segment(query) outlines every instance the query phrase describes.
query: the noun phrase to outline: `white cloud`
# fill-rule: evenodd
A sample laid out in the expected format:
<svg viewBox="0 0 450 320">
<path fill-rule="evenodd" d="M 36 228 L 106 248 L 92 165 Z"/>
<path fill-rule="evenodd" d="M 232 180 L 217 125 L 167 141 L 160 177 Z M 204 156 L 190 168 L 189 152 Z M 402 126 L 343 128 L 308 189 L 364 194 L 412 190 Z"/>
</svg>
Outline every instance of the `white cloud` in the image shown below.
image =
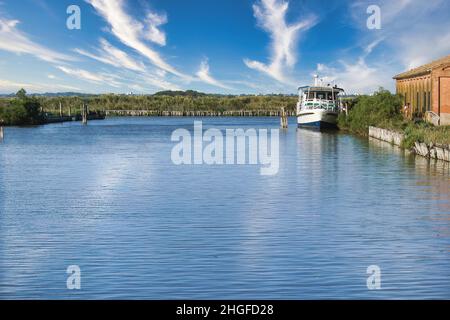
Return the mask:
<svg viewBox="0 0 450 320">
<path fill-rule="evenodd" d="M 360 58 L 354 63 L 348 63 L 343 61 L 339 61 L 339 65 L 331 67 L 324 64 L 318 64 L 316 71 L 326 83 L 335 84 L 344 89 L 347 93 L 356 94 L 370 94 L 377 90 L 378 88 L 383 86 L 388 83 L 392 83 L 391 74 L 386 69 L 381 66 L 368 66 L 364 58 Z"/>
<path fill-rule="evenodd" d="M 32 55 L 42 60 L 49 62 L 54 62 L 73 61 L 74 59 L 67 55 L 60 53 L 34 42 L 28 38 L 28 36 L 16 28 L 20 21 L 16 20 L 7 20 L 0 17 L 0 49 L 18 54 L 27 54 Z"/>
<path fill-rule="evenodd" d="M 140 77 L 141 80 L 138 86 L 142 88 L 144 86 L 148 84 L 152 87 L 153 87 L 165 90 L 182 90 L 180 87 L 174 84 L 162 79 L 155 77 L 151 75 L 142 75 L 144 76 Z M 146 90 L 141 90 L 144 91 Z"/>
<path fill-rule="evenodd" d="M 100 43 L 101 48 L 95 53 L 91 53 L 81 49 L 74 49 L 74 51 L 80 54 L 96 60 L 101 62 L 107 64 L 120 68 L 124 68 L 135 71 L 141 71 L 145 69 L 145 66 L 142 62 L 133 60 L 128 54 L 121 50 L 113 46 L 107 41 L 101 38 Z"/>
<path fill-rule="evenodd" d="M 420 33 L 415 33 L 413 32 L 404 34 L 399 36 L 397 52 L 402 62 L 406 69 L 411 69 L 430 62 L 433 60 L 446 56 L 450 54 L 450 23 L 446 29 L 438 29 L 442 31 L 436 32 L 437 29 L 424 31 Z"/>
<path fill-rule="evenodd" d="M 394 70 L 399 71 L 406 69 L 410 69 L 447 55 L 450 53 L 450 21 L 448 18 L 448 13 L 450 9 L 450 2 L 447 0 L 435 0 L 431 1 L 415 0 L 379 0 L 376 4 L 380 6 L 381 12 L 381 30 L 376 31 L 367 29 L 366 24 L 367 14 L 364 14 L 367 7 L 371 4 L 373 4 L 373 0 L 360 0 L 353 3 L 350 7 L 353 20 L 359 27 L 362 33 L 361 38 L 371 41 L 372 44 L 378 45 L 380 41 L 383 41 L 385 52 L 389 50 L 389 58 L 392 62 Z M 367 48 L 367 55 L 373 51 L 370 44 Z M 395 69 L 395 64 L 401 67 Z"/>
<path fill-rule="evenodd" d="M 431 61 L 450 53 L 450 23 L 447 12 L 450 8 L 449 2 L 444 0 L 425 1 L 421 0 L 380 0 L 376 3 L 381 7 L 381 30 L 369 30 L 366 25 L 366 21 L 369 16 L 366 12 L 367 7 L 374 2 L 370 0 L 359 0 L 350 5 L 350 13 L 353 18 L 352 22 L 359 28 L 361 40 L 358 45 L 361 49 L 360 55 L 356 57 L 348 56 L 342 59 L 336 64 L 319 64 L 316 71 L 328 81 L 335 80 L 337 84 L 351 93 L 372 93 L 381 86 L 394 91 L 394 81 L 392 77 L 396 74 Z"/>
<path fill-rule="evenodd" d="M 289 25 L 286 20 L 286 16 L 289 6 L 288 2 L 281 0 L 260 0 L 260 2 L 253 5 L 254 15 L 257 20 L 259 26 L 270 34 L 271 40 L 271 60 L 270 64 L 265 64 L 261 62 L 245 59 L 244 62 L 249 68 L 254 69 L 267 74 L 278 81 L 285 83 L 290 82 L 286 74 L 295 66 L 297 59 L 296 45 L 301 31 L 306 31 L 317 23 L 314 17 Z"/>
<path fill-rule="evenodd" d="M 124 86 L 128 86 L 134 90 L 144 92 L 147 85 L 156 88 L 166 90 L 182 90 L 176 85 L 163 79 L 167 73 L 165 70 L 157 69 L 154 70 L 154 76 L 141 61 L 137 61 L 131 58 L 128 54 L 121 50 L 112 46 L 110 43 L 103 39 L 99 40 L 102 48 L 95 53 L 90 53 L 81 49 L 75 49 L 74 51 L 80 54 L 112 66 L 119 68 L 123 68 L 132 71 L 131 73 L 124 73 L 119 77 L 122 81 Z M 78 76 L 87 80 L 91 80 L 99 75 L 83 72 L 82 75 L 80 70 L 78 70 Z M 139 79 L 140 84 L 135 84 L 136 79 Z M 131 74 L 131 79 L 129 79 Z"/>
<path fill-rule="evenodd" d="M 147 17 L 147 21 L 148 25 L 146 30 L 144 30 L 144 37 L 149 40 L 162 46 L 166 46 L 166 37 L 165 33 L 161 31 L 158 27 L 167 23 L 167 16 L 165 15 L 159 15 L 155 13 L 149 13 Z"/>
<path fill-rule="evenodd" d="M 209 72 L 209 66 L 208 61 L 209 60 L 205 59 L 201 62 L 200 68 L 196 75 L 200 80 L 211 85 L 225 89 L 231 89 L 230 87 L 224 84 L 218 80 L 212 77 Z"/>
<path fill-rule="evenodd" d="M 79 88 L 72 86 L 60 84 L 42 84 L 25 83 L 7 80 L 0 79 L 0 92 L 5 93 L 9 93 L 17 91 L 23 88 L 28 91 L 33 93 L 52 92 L 62 90 L 81 91 Z"/>
<path fill-rule="evenodd" d="M 122 85 L 115 79 L 119 78 L 117 76 L 98 73 L 94 73 L 86 70 L 80 69 L 74 69 L 67 67 L 61 66 L 56 67 L 63 72 L 67 74 L 92 83 L 108 85 L 114 87 L 119 87 Z"/>
<path fill-rule="evenodd" d="M 118 38 L 122 43 L 132 48 L 150 60 L 156 66 L 161 69 L 180 77 L 189 79 L 190 77 L 178 71 L 172 66 L 167 63 L 160 55 L 160 54 L 146 44 L 144 40 L 150 40 L 158 44 L 165 43 L 165 35 L 163 39 L 161 32 L 157 28 L 163 21 L 159 15 L 159 20 L 153 15 L 153 22 L 149 23 L 148 31 L 143 24 L 127 14 L 124 9 L 124 4 L 123 0 L 85 0 L 93 6 L 96 10 L 110 25 L 112 34 Z M 154 30 L 147 33 L 145 33 L 150 30 Z"/>
</svg>

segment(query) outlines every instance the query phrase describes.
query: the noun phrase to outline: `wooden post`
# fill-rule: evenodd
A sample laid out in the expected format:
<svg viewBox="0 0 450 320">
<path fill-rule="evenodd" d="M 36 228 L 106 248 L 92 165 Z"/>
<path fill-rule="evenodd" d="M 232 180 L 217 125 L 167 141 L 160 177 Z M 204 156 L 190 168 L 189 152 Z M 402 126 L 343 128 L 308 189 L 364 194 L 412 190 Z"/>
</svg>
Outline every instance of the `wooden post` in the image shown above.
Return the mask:
<svg viewBox="0 0 450 320">
<path fill-rule="evenodd" d="M 284 108 L 282 108 L 281 111 L 281 120 L 280 118 L 281 123 L 281 127 L 284 129 L 288 128 L 288 119 L 287 114 Z"/>
<path fill-rule="evenodd" d="M 3 140 L 4 138 L 4 130 L 2 126 L 0 126 L 0 140 Z"/>
<path fill-rule="evenodd" d="M 88 118 L 87 120 L 88 116 L 88 109 L 87 104 L 83 103 L 82 110 L 82 122 L 83 124 L 87 124 Z"/>
</svg>

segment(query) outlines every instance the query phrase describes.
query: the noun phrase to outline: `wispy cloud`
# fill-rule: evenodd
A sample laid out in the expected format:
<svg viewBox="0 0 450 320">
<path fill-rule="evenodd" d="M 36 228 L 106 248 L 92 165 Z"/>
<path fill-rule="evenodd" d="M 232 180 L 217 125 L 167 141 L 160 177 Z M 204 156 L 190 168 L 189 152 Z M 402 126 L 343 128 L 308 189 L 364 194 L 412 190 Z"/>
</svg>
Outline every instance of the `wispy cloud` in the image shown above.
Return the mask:
<svg viewBox="0 0 450 320">
<path fill-rule="evenodd" d="M 145 64 L 132 58 L 125 52 L 113 46 L 105 40 L 101 38 L 100 42 L 101 48 L 94 53 L 91 53 L 81 49 L 74 49 L 75 52 L 106 64 L 122 69 L 126 69 L 130 71 L 129 73 L 122 72 L 120 77 L 124 85 L 136 90 L 143 92 L 149 89 L 147 86 L 154 88 L 166 90 L 181 90 L 178 86 L 164 79 L 167 72 L 160 69 L 152 70 L 148 70 Z M 93 80 L 92 76 L 97 77 L 96 74 L 77 73 L 86 80 Z M 139 79 L 139 84 L 134 83 Z"/>
<path fill-rule="evenodd" d="M 369 5 L 374 3 L 370 0 L 360 0 L 353 3 L 350 7 L 353 19 L 360 28 L 364 39 L 369 39 L 373 43 L 382 40 L 385 45 L 391 50 L 390 55 L 391 59 L 401 64 L 402 69 L 408 69 L 413 68 L 450 53 L 450 21 L 448 18 L 448 13 L 450 9 L 450 2 L 446 0 L 435 0 L 431 1 L 415 0 L 379 0 L 376 4 L 380 6 L 381 12 L 382 26 L 381 30 L 374 31 L 366 29 L 366 23 L 367 15 L 362 14 Z"/>
<path fill-rule="evenodd" d="M 137 88 L 136 87 L 143 92 L 148 91 L 147 85 L 153 88 L 156 88 L 166 90 L 182 90 L 179 86 L 172 83 L 163 79 L 150 75 L 143 75 L 137 78 L 138 81 L 139 79 L 139 84 L 134 83 L 130 86 Z"/>
<path fill-rule="evenodd" d="M 104 73 L 94 73 L 86 70 L 80 69 L 75 69 L 63 66 L 56 67 L 61 71 L 67 74 L 78 78 L 82 80 L 88 81 L 93 83 L 100 84 L 108 85 L 114 87 L 120 87 L 121 85 L 117 80 L 117 76 L 102 74 Z"/>
<path fill-rule="evenodd" d="M 157 67 L 170 73 L 185 79 L 190 77 L 178 71 L 164 60 L 159 53 L 150 47 L 144 40 L 149 40 L 160 45 L 165 44 L 165 36 L 158 28 L 162 23 L 168 21 L 160 16 L 154 15 L 150 15 L 150 20 L 147 29 L 142 22 L 136 20 L 125 12 L 123 0 L 85 0 L 93 6 L 96 10 L 110 25 L 112 34 L 118 38 L 122 43 L 138 52 L 150 60 Z"/>
<path fill-rule="evenodd" d="M 141 61 L 137 61 L 132 58 L 125 52 L 113 46 L 107 41 L 104 39 L 100 39 L 100 48 L 97 52 L 93 53 L 88 52 L 82 49 L 77 48 L 73 50 L 80 54 L 101 62 L 107 64 L 120 68 L 124 68 L 135 71 L 142 71 L 145 69 L 145 65 Z"/>
<path fill-rule="evenodd" d="M 271 40 L 271 60 L 270 64 L 265 64 L 261 62 L 247 59 L 243 60 L 249 68 L 263 72 L 280 82 L 289 82 L 287 74 L 295 66 L 297 59 L 296 45 L 301 31 L 305 31 L 316 24 L 316 18 L 312 17 L 289 25 L 286 20 L 286 16 L 289 7 L 289 3 L 282 0 L 261 0 L 253 5 L 254 15 L 257 20 L 259 26 L 270 34 Z"/>
<path fill-rule="evenodd" d="M 370 94 L 384 85 L 392 82 L 391 79 L 392 75 L 386 68 L 380 65 L 373 66 L 369 66 L 363 57 L 354 62 L 349 63 L 341 60 L 337 65 L 330 66 L 323 64 L 318 64 L 316 72 L 321 75 L 325 82 L 334 83 L 345 89 L 347 93 Z"/>
<path fill-rule="evenodd" d="M 25 83 L 7 80 L 0 79 L 0 92 L 4 93 L 8 93 L 16 91 L 22 88 L 26 89 L 27 91 L 35 93 L 40 92 L 53 92 L 56 90 L 64 90 L 77 91 L 81 91 L 79 88 L 72 86 L 61 84 L 39 84 Z"/>
<path fill-rule="evenodd" d="M 60 53 L 39 44 L 33 41 L 25 34 L 18 29 L 19 20 L 8 20 L 0 17 L 0 49 L 18 54 L 28 54 L 36 57 L 42 60 L 53 63 L 55 62 L 74 61 L 73 57 Z"/>
<path fill-rule="evenodd" d="M 149 40 L 162 46 L 166 46 L 166 37 L 165 33 L 158 28 L 162 25 L 166 24 L 168 20 L 165 14 L 161 15 L 154 13 L 150 12 L 147 16 L 147 27 L 145 31 L 144 29 L 144 34 L 145 38 Z"/>
<path fill-rule="evenodd" d="M 211 85 L 225 89 L 231 89 L 231 88 L 220 81 L 214 78 L 210 75 L 209 68 L 208 60 L 204 59 L 201 63 L 200 68 L 196 75 L 202 81 Z"/>
<path fill-rule="evenodd" d="M 372 0 L 360 0 L 352 3 L 349 7 L 352 22 L 359 31 L 361 40 L 358 45 L 360 50 L 360 55 L 350 55 L 340 58 L 337 63 L 331 62 L 324 64 L 319 64 L 316 71 L 328 81 L 334 81 L 351 93 L 372 93 L 381 86 L 394 91 L 394 82 L 391 77 L 397 73 L 423 64 L 450 53 L 450 23 L 447 12 L 450 8 L 449 2 L 444 0 L 425 1 L 421 0 L 379 0 L 376 4 L 380 6 L 382 23 L 380 30 L 369 30 L 366 25 L 367 16 L 366 11 L 368 6 L 374 4 Z"/>
</svg>

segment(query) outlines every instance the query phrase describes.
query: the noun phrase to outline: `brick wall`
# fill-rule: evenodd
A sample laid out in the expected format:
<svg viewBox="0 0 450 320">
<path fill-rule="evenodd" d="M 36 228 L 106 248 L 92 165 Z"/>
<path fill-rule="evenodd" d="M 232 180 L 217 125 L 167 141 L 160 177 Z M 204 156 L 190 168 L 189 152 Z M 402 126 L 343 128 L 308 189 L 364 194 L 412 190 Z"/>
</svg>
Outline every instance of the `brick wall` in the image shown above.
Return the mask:
<svg viewBox="0 0 450 320">
<path fill-rule="evenodd" d="M 439 113 L 440 111 L 441 121 L 441 125 L 450 125 L 450 65 L 444 68 L 440 68 L 433 70 L 432 75 L 432 93 L 433 99 L 432 103 L 434 112 Z"/>
</svg>

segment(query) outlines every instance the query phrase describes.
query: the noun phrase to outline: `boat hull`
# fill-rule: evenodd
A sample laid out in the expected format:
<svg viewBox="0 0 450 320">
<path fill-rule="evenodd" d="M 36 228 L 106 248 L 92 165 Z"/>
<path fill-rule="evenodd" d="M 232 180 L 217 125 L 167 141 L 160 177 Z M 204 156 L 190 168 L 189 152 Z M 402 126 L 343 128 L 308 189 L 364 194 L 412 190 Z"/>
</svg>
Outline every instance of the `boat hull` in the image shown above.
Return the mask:
<svg viewBox="0 0 450 320">
<path fill-rule="evenodd" d="M 317 110 L 308 110 L 302 111 L 298 114 L 297 121 L 299 127 L 310 127 L 322 129 L 322 128 L 327 129 L 337 129 L 337 123 L 338 113 L 336 112 L 319 109 Z"/>
</svg>

